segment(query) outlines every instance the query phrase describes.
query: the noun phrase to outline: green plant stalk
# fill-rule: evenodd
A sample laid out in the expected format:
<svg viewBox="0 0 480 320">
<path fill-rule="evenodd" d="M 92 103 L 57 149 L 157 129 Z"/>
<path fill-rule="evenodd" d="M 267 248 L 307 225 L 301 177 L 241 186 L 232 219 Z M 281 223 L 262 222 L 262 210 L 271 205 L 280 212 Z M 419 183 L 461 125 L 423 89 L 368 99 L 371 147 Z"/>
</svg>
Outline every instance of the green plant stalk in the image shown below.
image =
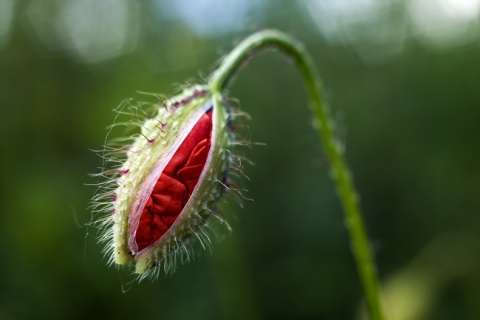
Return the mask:
<svg viewBox="0 0 480 320">
<path fill-rule="evenodd" d="M 264 30 L 252 35 L 239 44 L 230 54 L 225 57 L 220 66 L 210 77 L 209 86 L 214 93 L 220 93 L 231 81 L 241 67 L 245 63 L 256 54 L 267 49 L 276 49 L 294 60 L 305 82 L 310 99 L 316 129 L 321 140 L 331 165 L 331 175 L 336 185 L 345 216 L 347 229 L 350 235 L 354 255 L 366 299 L 367 306 L 371 319 L 379 320 L 384 319 L 379 287 L 375 268 L 359 206 L 359 199 L 353 185 L 351 175 L 346 165 L 343 154 L 343 148 L 334 135 L 334 129 L 335 125 L 331 118 L 327 107 L 323 100 L 321 93 L 320 79 L 317 73 L 312 60 L 302 44 L 285 34 L 275 30 Z"/>
</svg>

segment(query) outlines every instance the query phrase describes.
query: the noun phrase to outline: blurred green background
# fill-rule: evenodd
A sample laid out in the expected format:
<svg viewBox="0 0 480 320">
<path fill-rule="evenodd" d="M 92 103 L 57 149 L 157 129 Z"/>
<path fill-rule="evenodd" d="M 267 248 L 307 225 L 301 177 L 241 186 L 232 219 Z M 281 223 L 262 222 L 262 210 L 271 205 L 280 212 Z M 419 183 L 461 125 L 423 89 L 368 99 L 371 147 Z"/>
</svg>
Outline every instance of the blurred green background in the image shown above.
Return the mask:
<svg viewBox="0 0 480 320">
<path fill-rule="evenodd" d="M 136 91 L 173 93 L 175 83 L 207 77 L 222 56 L 244 37 L 265 27 L 275 27 L 304 41 L 323 77 L 326 95 L 338 124 L 338 136 L 346 144 L 346 155 L 358 187 L 380 278 L 385 288 L 388 312 L 398 319 L 480 319 L 480 195 L 480 41 L 480 0 L 313 0 L 307 1 L 255 0 L 164 0 L 0 0 L 0 255 L 0 319 L 83 319 L 87 318 L 190 319 L 358 319 L 362 295 L 339 202 L 328 174 L 328 164 L 312 127 L 304 87 L 294 67 L 283 57 L 270 51 L 249 62 L 230 89 L 231 95 L 240 99 L 242 109 L 252 115 L 248 136 L 268 146 L 248 149 L 244 153 L 257 164 L 247 168 L 249 196 L 255 200 L 229 214 L 234 232 L 212 245 L 213 253 L 203 252 L 194 263 L 181 267 L 173 276 L 137 284 L 127 268 L 119 271 L 107 266 L 93 228 L 85 228 L 91 217 L 87 205 L 96 188 L 85 184 L 96 182 L 87 174 L 98 172 L 102 160 L 89 150 L 101 148 L 114 115 L 112 111 L 124 98 L 147 99 Z"/>
</svg>

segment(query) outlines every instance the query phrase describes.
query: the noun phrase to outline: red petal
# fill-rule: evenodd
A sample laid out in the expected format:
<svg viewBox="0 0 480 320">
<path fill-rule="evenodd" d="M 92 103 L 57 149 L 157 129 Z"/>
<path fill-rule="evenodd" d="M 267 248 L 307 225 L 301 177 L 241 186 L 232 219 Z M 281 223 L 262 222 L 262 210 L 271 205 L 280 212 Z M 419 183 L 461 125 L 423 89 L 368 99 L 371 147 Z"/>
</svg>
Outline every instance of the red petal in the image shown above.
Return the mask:
<svg viewBox="0 0 480 320">
<path fill-rule="evenodd" d="M 204 167 L 211 145 L 212 119 L 212 111 L 208 110 L 199 120 L 192 129 L 171 159 L 165 168 L 157 182 L 152 193 L 143 210 L 136 233 L 136 241 L 139 251 L 150 245 L 160 238 L 173 224 L 189 199 L 198 181 L 200 175 Z"/>
</svg>

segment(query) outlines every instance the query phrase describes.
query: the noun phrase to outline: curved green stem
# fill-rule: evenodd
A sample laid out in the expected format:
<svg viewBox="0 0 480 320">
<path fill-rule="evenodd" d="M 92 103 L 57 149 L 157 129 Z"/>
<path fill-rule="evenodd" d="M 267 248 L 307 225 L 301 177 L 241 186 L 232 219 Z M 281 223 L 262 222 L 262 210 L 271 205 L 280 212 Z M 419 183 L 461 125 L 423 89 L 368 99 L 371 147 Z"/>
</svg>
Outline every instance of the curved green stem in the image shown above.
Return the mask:
<svg viewBox="0 0 480 320">
<path fill-rule="evenodd" d="M 350 173 L 345 163 L 342 146 L 336 139 L 334 135 L 334 123 L 331 119 L 329 112 L 321 96 L 320 81 L 312 60 L 301 43 L 281 32 L 273 30 L 264 30 L 252 35 L 239 44 L 230 54 L 226 56 L 219 68 L 212 75 L 208 84 L 212 91 L 219 93 L 227 86 L 236 73 L 245 62 L 256 54 L 267 49 L 277 49 L 294 60 L 298 67 L 306 84 L 311 101 L 311 106 L 317 131 L 322 142 L 331 165 L 331 174 L 336 186 L 345 214 L 347 227 L 351 240 L 354 255 L 366 298 L 367 305 L 371 319 L 384 319 L 377 276 L 360 210 L 358 197 L 353 185 Z"/>
</svg>

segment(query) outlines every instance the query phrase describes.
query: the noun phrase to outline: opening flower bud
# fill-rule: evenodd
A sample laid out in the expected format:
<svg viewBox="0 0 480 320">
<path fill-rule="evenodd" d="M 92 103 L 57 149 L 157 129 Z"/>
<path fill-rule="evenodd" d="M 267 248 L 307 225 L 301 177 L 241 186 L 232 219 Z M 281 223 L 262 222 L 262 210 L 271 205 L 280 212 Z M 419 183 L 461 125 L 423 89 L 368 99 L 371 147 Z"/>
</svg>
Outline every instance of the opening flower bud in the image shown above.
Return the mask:
<svg viewBox="0 0 480 320">
<path fill-rule="evenodd" d="M 140 126 L 141 132 L 133 138 L 133 142 L 126 150 L 126 159 L 120 164 L 112 181 L 114 185 L 111 208 L 114 213 L 105 217 L 106 232 L 103 239 L 109 242 L 108 251 L 115 263 L 121 265 L 133 260 L 136 265 L 136 273 L 143 275 L 152 268 L 161 266 L 167 274 L 175 269 L 175 261 L 178 255 L 184 260 L 189 260 L 191 254 L 190 243 L 196 239 L 203 246 L 208 237 L 204 229 L 208 216 L 217 215 L 215 208 L 226 187 L 227 167 L 231 157 L 228 147 L 232 144 L 232 134 L 228 124 L 229 115 L 221 99 L 215 98 L 206 87 L 198 86 L 186 90 L 157 107 L 156 114 L 145 118 L 145 122 Z"/>
</svg>

